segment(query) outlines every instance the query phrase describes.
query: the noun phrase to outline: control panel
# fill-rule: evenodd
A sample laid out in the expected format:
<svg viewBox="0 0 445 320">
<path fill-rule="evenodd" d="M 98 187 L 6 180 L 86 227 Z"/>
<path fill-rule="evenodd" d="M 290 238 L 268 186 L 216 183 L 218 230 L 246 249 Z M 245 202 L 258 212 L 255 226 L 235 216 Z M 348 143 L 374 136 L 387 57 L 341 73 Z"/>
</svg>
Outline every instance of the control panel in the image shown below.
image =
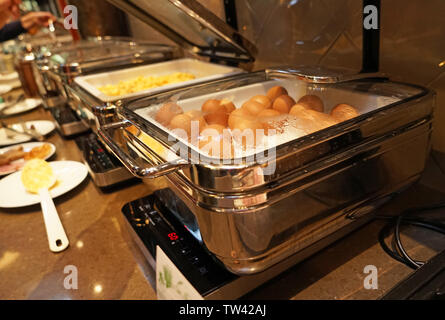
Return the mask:
<svg viewBox="0 0 445 320">
<path fill-rule="evenodd" d="M 229 272 L 205 247 L 205 245 L 198 241 L 188 230 L 175 216 L 182 213 L 172 213 L 157 196 L 157 192 L 163 191 L 160 190 L 148 196 L 126 204 L 122 210 L 133 229 L 151 254 L 156 260 L 156 246 L 160 246 L 170 259 L 195 288 L 200 294 L 204 296 L 212 291 L 237 278 L 237 276 Z M 181 201 L 177 199 L 174 201 Z"/>
</svg>

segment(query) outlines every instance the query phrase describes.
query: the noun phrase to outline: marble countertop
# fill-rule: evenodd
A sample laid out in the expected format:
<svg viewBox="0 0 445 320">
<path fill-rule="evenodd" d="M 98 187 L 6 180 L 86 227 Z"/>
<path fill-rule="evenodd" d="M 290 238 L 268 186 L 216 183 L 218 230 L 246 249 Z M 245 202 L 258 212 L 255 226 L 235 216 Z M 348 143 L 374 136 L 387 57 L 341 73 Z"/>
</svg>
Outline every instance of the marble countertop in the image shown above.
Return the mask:
<svg viewBox="0 0 445 320">
<path fill-rule="evenodd" d="M 70 248 L 60 253 L 53 253 L 49 250 L 42 216 L 39 205 L 20 209 L 0 209 L 0 299 L 156 299 L 156 293 L 150 283 L 152 276 L 143 272 L 141 266 L 144 262 L 139 258 L 134 245 L 129 239 L 121 211 L 122 206 L 126 203 L 144 196 L 165 183 L 162 179 L 153 180 L 150 184 L 134 183 L 112 190 L 105 191 L 95 186 L 89 176 L 83 183 L 70 192 L 56 199 L 55 203 L 70 241 Z M 377 299 L 414 271 L 391 258 L 380 248 L 377 235 L 384 223 L 376 220 L 371 222 L 285 272 L 247 295 L 245 299 Z M 406 208 L 421 204 L 432 203 L 445 199 L 445 178 L 441 165 L 442 155 L 429 158 L 427 168 L 421 180 L 379 210 L 381 214 L 399 212 Z M 429 259 L 445 248 L 445 237 L 425 230 L 409 228 L 404 231 L 404 242 L 410 253 L 418 259 Z M 55 132 L 46 139 L 57 147 L 57 153 L 51 160 L 70 160 L 81 161 L 81 154 L 73 139 L 65 139 Z M 364 267 L 368 265 L 375 265 L 378 270 L 378 289 L 365 289 L 363 283 L 365 276 Z M 42 108 L 34 111 L 6 119 L 7 124 L 21 120 L 50 119 L 50 114 Z M 64 283 L 70 266 L 75 266 L 78 273 L 78 289 L 66 289 Z"/>
</svg>

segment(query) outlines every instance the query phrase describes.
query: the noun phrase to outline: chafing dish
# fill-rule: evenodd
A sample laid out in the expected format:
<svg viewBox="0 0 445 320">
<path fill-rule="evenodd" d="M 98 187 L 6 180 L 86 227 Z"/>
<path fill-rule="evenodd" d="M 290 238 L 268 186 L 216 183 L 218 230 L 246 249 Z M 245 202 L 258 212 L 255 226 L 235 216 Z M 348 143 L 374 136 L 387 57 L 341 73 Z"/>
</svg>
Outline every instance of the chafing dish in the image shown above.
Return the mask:
<svg viewBox="0 0 445 320">
<path fill-rule="evenodd" d="M 150 63 L 172 59 L 177 53 L 177 48 L 168 45 L 158 44 L 121 37 L 99 37 L 86 40 L 77 41 L 67 45 L 54 45 L 40 50 L 40 58 L 38 62 L 38 67 L 42 74 L 47 94 L 58 93 L 67 99 L 69 94 L 66 90 L 66 86 L 71 84 L 73 80 L 76 76 L 109 70 L 114 70 L 125 67 Z"/>
<path fill-rule="evenodd" d="M 78 41 L 67 44 L 56 44 L 40 49 L 37 65 L 40 72 L 44 89 L 43 99 L 47 107 L 62 107 L 68 104 L 79 119 L 78 123 L 68 131 L 62 130 L 62 135 L 71 135 L 89 130 L 91 121 L 95 120 L 93 115 L 88 109 L 83 107 L 84 103 L 78 99 L 78 95 L 73 95 L 69 88 L 76 76 L 117 69 L 125 67 L 145 64 L 172 59 L 178 54 L 177 48 L 171 46 L 143 41 L 136 41 L 130 38 L 120 37 L 99 37 Z"/>
<path fill-rule="evenodd" d="M 205 82 L 243 72 L 238 68 L 216 64 L 190 58 L 181 58 L 148 65 L 122 69 L 110 72 L 100 73 L 76 77 L 74 81 L 76 85 L 92 96 L 97 101 L 102 104 L 123 100 L 132 99 L 139 96 L 145 96 L 162 91 L 170 90 L 174 88 L 191 85 L 201 82 Z M 109 95 L 97 89 L 106 85 L 115 85 L 122 81 L 132 80 L 145 75 L 156 75 L 173 74 L 177 72 L 192 74 L 195 78 L 187 81 L 168 84 L 135 92 L 116 95 Z"/>
<path fill-rule="evenodd" d="M 85 114 L 89 114 L 89 125 L 96 132 L 97 124 L 96 117 L 94 114 L 94 107 L 99 106 L 113 110 L 113 104 L 120 101 L 148 95 L 169 90 L 176 88 L 189 86 L 194 84 L 224 77 L 243 72 L 241 69 L 207 62 L 189 58 L 182 58 L 153 64 L 122 69 L 110 72 L 98 73 L 74 78 L 74 83 L 66 87 L 72 101 L 81 112 Z M 195 79 L 174 83 L 168 84 L 139 91 L 132 93 L 128 93 L 117 96 L 108 95 L 100 91 L 98 88 L 105 85 L 115 85 L 122 81 L 133 80 L 145 75 L 165 75 L 179 73 L 194 75 Z"/>
<path fill-rule="evenodd" d="M 394 82 L 384 78 L 349 77 L 335 76 L 330 72 L 317 77 L 318 69 L 305 77 L 307 69 L 281 68 L 248 73 L 124 102 L 115 106 L 114 122 L 102 125 L 98 133 L 108 147 L 136 177 L 153 178 L 164 176 L 170 187 L 194 214 L 204 245 L 229 270 L 237 274 L 251 274 L 265 270 L 290 256 L 343 230 L 351 230 L 372 218 L 372 210 L 415 181 L 423 171 L 429 150 L 434 104 L 434 93 L 419 86 Z M 360 116 L 307 135 L 282 139 L 263 152 L 232 159 L 228 162 L 209 157 L 155 121 L 153 116 L 161 105 L 173 99 L 186 111 L 201 105 L 208 97 L 221 98 L 230 96 L 237 107 L 249 96 L 265 93 L 268 88 L 278 84 L 284 86 L 294 98 L 307 94 L 315 94 L 324 99 L 327 113 L 337 103 L 348 103 L 359 109 Z"/>
<path fill-rule="evenodd" d="M 42 29 L 35 34 L 31 34 L 27 33 L 21 34 L 16 41 L 18 46 L 23 46 L 30 45 L 36 49 L 57 43 L 61 44 L 65 44 L 69 43 L 73 41 L 72 35 L 65 29 L 57 24 L 54 25 L 55 29 L 51 32 L 50 27 Z"/>
<path fill-rule="evenodd" d="M 20 81 L 25 94 L 28 97 L 37 97 L 40 95 L 41 87 L 41 82 L 38 81 L 38 77 L 36 76 L 35 61 L 35 56 L 30 46 L 28 46 L 24 52 L 20 52 L 16 54 L 14 61 L 14 66 L 19 76 Z"/>
<path fill-rule="evenodd" d="M 153 2 L 148 5 L 143 1 L 136 1 L 141 7 L 131 5 L 131 8 L 141 13 L 139 17 L 157 29 L 175 42 L 181 50 L 177 56 L 167 61 L 137 66 L 122 67 L 114 71 L 107 70 L 86 75 L 77 75 L 72 82 L 64 87 L 70 98 L 70 104 L 95 133 L 101 123 L 114 122 L 116 106 L 127 100 L 184 87 L 188 87 L 244 72 L 238 64 L 253 62 L 256 51 L 255 47 L 237 32 L 223 22 L 204 7 L 193 1 L 165 1 L 161 3 Z M 171 75 L 179 72 L 193 75 L 195 79 L 173 83 L 131 93 L 125 93 L 118 96 L 107 95 L 100 91 L 99 87 L 106 85 L 115 85 L 122 81 L 132 81 L 142 76 L 155 76 Z M 129 2 L 112 1 L 127 12 Z M 121 167 L 122 171 L 129 174 L 125 167 Z M 171 25 L 176 25 L 172 30 Z"/>
<path fill-rule="evenodd" d="M 45 87 L 37 65 L 39 60 L 40 55 L 39 53 L 41 49 L 50 46 L 57 45 L 61 46 L 66 44 L 72 42 L 72 37 L 64 30 L 59 30 L 53 34 L 50 32 L 41 32 L 35 35 L 31 36 L 27 34 L 20 35 L 18 39 L 12 42 L 15 43 L 10 47 L 15 53 L 15 68 L 19 74 L 20 80 L 26 95 L 29 97 L 38 97 L 42 96 L 45 101 Z"/>
<path fill-rule="evenodd" d="M 239 33 L 198 2 L 193 0 L 173 0 L 150 2 L 142 0 L 107 0 L 129 14 L 133 15 L 160 32 L 178 45 L 186 51 L 197 56 L 210 58 L 214 62 L 229 62 L 237 64 L 241 62 L 247 63 L 252 62 L 256 54 L 257 50 L 255 46 Z"/>
<path fill-rule="evenodd" d="M 114 109 L 113 105 L 140 96 L 145 96 L 181 87 L 192 86 L 201 82 L 205 82 L 232 75 L 244 71 L 240 64 L 248 68 L 247 64 L 253 61 L 256 54 L 256 48 L 250 42 L 204 7 L 195 1 L 169 1 L 149 3 L 139 0 L 134 1 L 109 1 L 130 14 L 134 14 L 144 22 L 153 27 L 176 43 L 181 50 L 180 54 L 176 58 L 166 62 L 138 67 L 124 68 L 115 71 L 78 76 L 66 89 L 76 102 L 78 109 L 90 114 L 90 126 L 95 131 L 97 127 L 95 115 L 90 113 L 96 107 L 107 108 L 111 114 Z M 98 87 L 107 84 L 116 84 L 121 80 L 130 80 L 140 76 L 155 75 L 163 75 L 175 72 L 186 72 L 194 75 L 196 79 L 158 87 L 133 93 L 116 96 L 107 96 L 99 91 Z"/>
</svg>

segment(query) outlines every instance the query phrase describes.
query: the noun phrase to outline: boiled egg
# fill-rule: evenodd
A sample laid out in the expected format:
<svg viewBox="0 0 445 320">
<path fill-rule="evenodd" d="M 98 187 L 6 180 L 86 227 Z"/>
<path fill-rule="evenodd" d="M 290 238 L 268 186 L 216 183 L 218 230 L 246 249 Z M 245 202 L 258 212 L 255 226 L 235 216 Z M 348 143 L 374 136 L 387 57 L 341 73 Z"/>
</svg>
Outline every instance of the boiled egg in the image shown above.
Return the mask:
<svg viewBox="0 0 445 320">
<path fill-rule="evenodd" d="M 307 110 L 308 109 L 306 105 L 305 104 L 297 103 L 290 109 L 289 114 L 292 115 L 298 115 L 299 112 L 303 110 Z"/>
<path fill-rule="evenodd" d="M 346 104 L 337 104 L 331 111 L 331 116 L 340 122 L 345 121 L 351 119 L 360 115 L 356 108 L 350 105 Z"/>
<path fill-rule="evenodd" d="M 198 133 L 202 131 L 202 130 L 207 124 L 206 120 L 205 120 L 202 112 L 198 110 L 191 110 L 183 113 L 191 118 L 191 130 L 192 134 L 194 132 Z M 195 131 L 192 130 L 196 127 Z"/>
<path fill-rule="evenodd" d="M 297 103 L 304 105 L 309 109 L 312 109 L 319 112 L 323 112 L 324 110 L 324 106 L 323 102 L 318 96 L 314 95 L 305 95 L 298 100 Z"/>
<path fill-rule="evenodd" d="M 281 113 L 289 113 L 290 110 L 292 106 L 294 106 L 296 103 L 294 99 L 287 95 L 281 95 L 274 100 L 272 107 L 274 109 Z"/>
<path fill-rule="evenodd" d="M 228 131 L 230 129 L 228 129 L 224 126 L 217 124 L 213 124 L 209 125 L 206 125 L 201 132 L 203 133 L 206 129 L 208 135 L 210 131 L 208 130 L 213 130 L 218 134 L 223 134 L 225 129 L 226 130 Z"/>
<path fill-rule="evenodd" d="M 259 136 L 264 135 L 264 129 L 263 124 L 259 121 L 252 117 L 248 117 L 240 119 L 236 122 L 234 128 L 231 129 L 231 131 L 234 141 L 239 145 L 246 149 L 246 147 L 252 147 L 256 145 L 258 135 Z"/>
<path fill-rule="evenodd" d="M 234 151 L 231 134 L 230 134 L 229 130 L 222 126 L 218 125 L 208 125 L 202 132 L 199 138 L 199 146 L 200 150 L 208 154 L 209 156 L 221 158 L 229 158 L 233 157 Z"/>
<path fill-rule="evenodd" d="M 229 114 L 224 106 L 219 105 L 217 109 L 216 107 L 212 112 L 205 113 L 204 118 L 207 124 L 218 124 L 227 127 L 228 123 Z"/>
<path fill-rule="evenodd" d="M 262 127 L 261 122 L 260 122 L 253 118 L 242 118 L 237 121 L 232 129 L 232 130 L 236 130 L 237 129 L 241 131 L 248 130 L 252 130 L 262 129 Z"/>
<path fill-rule="evenodd" d="M 272 107 L 272 103 L 271 99 L 264 95 L 256 95 L 249 100 L 254 101 L 255 101 L 263 105 L 265 110 Z"/>
<path fill-rule="evenodd" d="M 239 108 L 230 113 L 228 120 L 228 126 L 230 129 L 234 129 L 239 121 L 242 121 L 247 118 L 254 119 L 247 109 Z"/>
<path fill-rule="evenodd" d="M 236 109 L 236 108 L 233 102 L 228 99 L 225 98 L 221 100 L 220 105 L 225 107 L 228 114 L 229 113 L 230 113 Z"/>
<path fill-rule="evenodd" d="M 288 95 L 288 93 L 286 89 L 284 87 L 280 86 L 275 86 L 271 88 L 270 88 L 267 93 L 267 97 L 271 100 L 272 104 L 277 97 L 284 95 Z"/>
<path fill-rule="evenodd" d="M 309 128 L 315 128 L 310 131 L 317 131 L 336 124 L 339 122 L 335 118 L 327 114 L 323 113 L 310 109 L 301 109 L 300 111 L 292 113 L 293 115 L 305 121 L 302 122 Z"/>
<path fill-rule="evenodd" d="M 274 109 L 265 109 L 263 110 L 257 114 L 257 117 L 261 119 L 266 118 L 272 118 L 280 115 L 281 113 L 278 111 Z"/>
<path fill-rule="evenodd" d="M 251 115 L 255 116 L 259 113 L 265 109 L 265 105 L 257 101 L 252 100 L 248 100 L 243 104 L 241 108 L 247 110 Z"/>
<path fill-rule="evenodd" d="M 195 110 L 197 109 L 193 110 L 190 110 L 183 113 L 191 117 L 192 119 L 195 118 L 202 116 L 203 116 L 203 112 L 199 110 Z"/>
<path fill-rule="evenodd" d="M 184 114 L 181 114 L 174 116 L 171 121 L 169 127 L 172 129 L 180 129 L 184 130 L 187 134 L 189 137 L 191 130 L 191 124 L 192 118 L 188 115 Z"/>
<path fill-rule="evenodd" d="M 221 101 L 216 99 L 210 99 L 206 101 L 205 101 L 201 108 L 202 112 L 206 113 L 205 114 L 214 112 L 218 110 L 221 106 Z"/>
<path fill-rule="evenodd" d="M 158 111 L 155 116 L 155 120 L 165 126 L 168 126 L 173 118 L 177 115 L 182 114 L 183 112 L 182 108 L 180 106 L 173 102 L 169 102 L 169 103 L 164 104 Z"/>
</svg>

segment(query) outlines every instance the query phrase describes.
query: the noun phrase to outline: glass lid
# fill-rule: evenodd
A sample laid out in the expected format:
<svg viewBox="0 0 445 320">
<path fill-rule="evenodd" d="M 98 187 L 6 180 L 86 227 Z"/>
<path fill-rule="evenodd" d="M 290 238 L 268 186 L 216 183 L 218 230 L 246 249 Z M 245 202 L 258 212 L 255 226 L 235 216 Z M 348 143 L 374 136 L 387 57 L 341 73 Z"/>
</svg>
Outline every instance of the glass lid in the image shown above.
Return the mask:
<svg viewBox="0 0 445 320">
<path fill-rule="evenodd" d="M 219 159 L 247 158 L 263 151 L 286 146 L 294 147 L 296 142 L 316 134 L 338 135 L 344 128 L 359 123 L 383 110 L 388 114 L 393 106 L 426 94 L 420 87 L 392 82 L 384 79 L 365 79 L 325 84 L 316 84 L 305 81 L 295 74 L 295 68 L 268 70 L 235 76 L 211 83 L 134 100 L 124 104 L 120 112 L 129 120 L 142 126 L 151 137 L 157 137 L 170 147 L 176 148 L 178 142 L 193 152 Z M 230 142 L 226 150 L 223 144 L 226 140 Z"/>
<path fill-rule="evenodd" d="M 112 123 L 103 124 L 98 131 L 100 138 L 135 176 L 153 178 L 177 171 L 204 189 L 234 191 L 263 185 L 292 174 L 302 174 L 306 165 L 312 163 L 316 166 L 322 162 L 334 166 L 340 155 L 350 157 L 351 151 L 366 156 L 370 144 L 387 142 L 389 138 L 406 133 L 413 128 L 431 129 L 424 125 L 432 121 L 433 93 L 425 88 L 378 78 L 364 78 L 334 83 L 313 83 L 303 78 L 299 68 L 283 69 L 271 69 L 237 75 L 214 81 L 121 102 L 115 105 L 116 117 Z"/>
<path fill-rule="evenodd" d="M 253 61 L 256 54 L 256 50 L 255 46 L 243 37 L 235 30 L 195 0 L 178 0 L 156 1 L 132 0 L 107 0 L 121 9 L 137 17 L 147 24 L 151 26 L 187 50 L 197 55 L 210 57 L 214 59 L 220 60 L 242 62 Z"/>
<path fill-rule="evenodd" d="M 142 62 L 148 60 L 152 61 L 173 54 L 174 48 L 168 45 L 145 42 L 135 41 L 131 39 L 121 38 L 106 37 L 104 38 L 96 38 L 74 42 L 68 45 L 54 45 L 42 48 L 39 53 L 40 57 L 43 58 L 50 68 L 56 71 L 62 71 L 68 69 L 87 71 L 89 69 L 95 69 L 100 67 L 125 65 L 130 61 L 138 61 Z"/>
</svg>

